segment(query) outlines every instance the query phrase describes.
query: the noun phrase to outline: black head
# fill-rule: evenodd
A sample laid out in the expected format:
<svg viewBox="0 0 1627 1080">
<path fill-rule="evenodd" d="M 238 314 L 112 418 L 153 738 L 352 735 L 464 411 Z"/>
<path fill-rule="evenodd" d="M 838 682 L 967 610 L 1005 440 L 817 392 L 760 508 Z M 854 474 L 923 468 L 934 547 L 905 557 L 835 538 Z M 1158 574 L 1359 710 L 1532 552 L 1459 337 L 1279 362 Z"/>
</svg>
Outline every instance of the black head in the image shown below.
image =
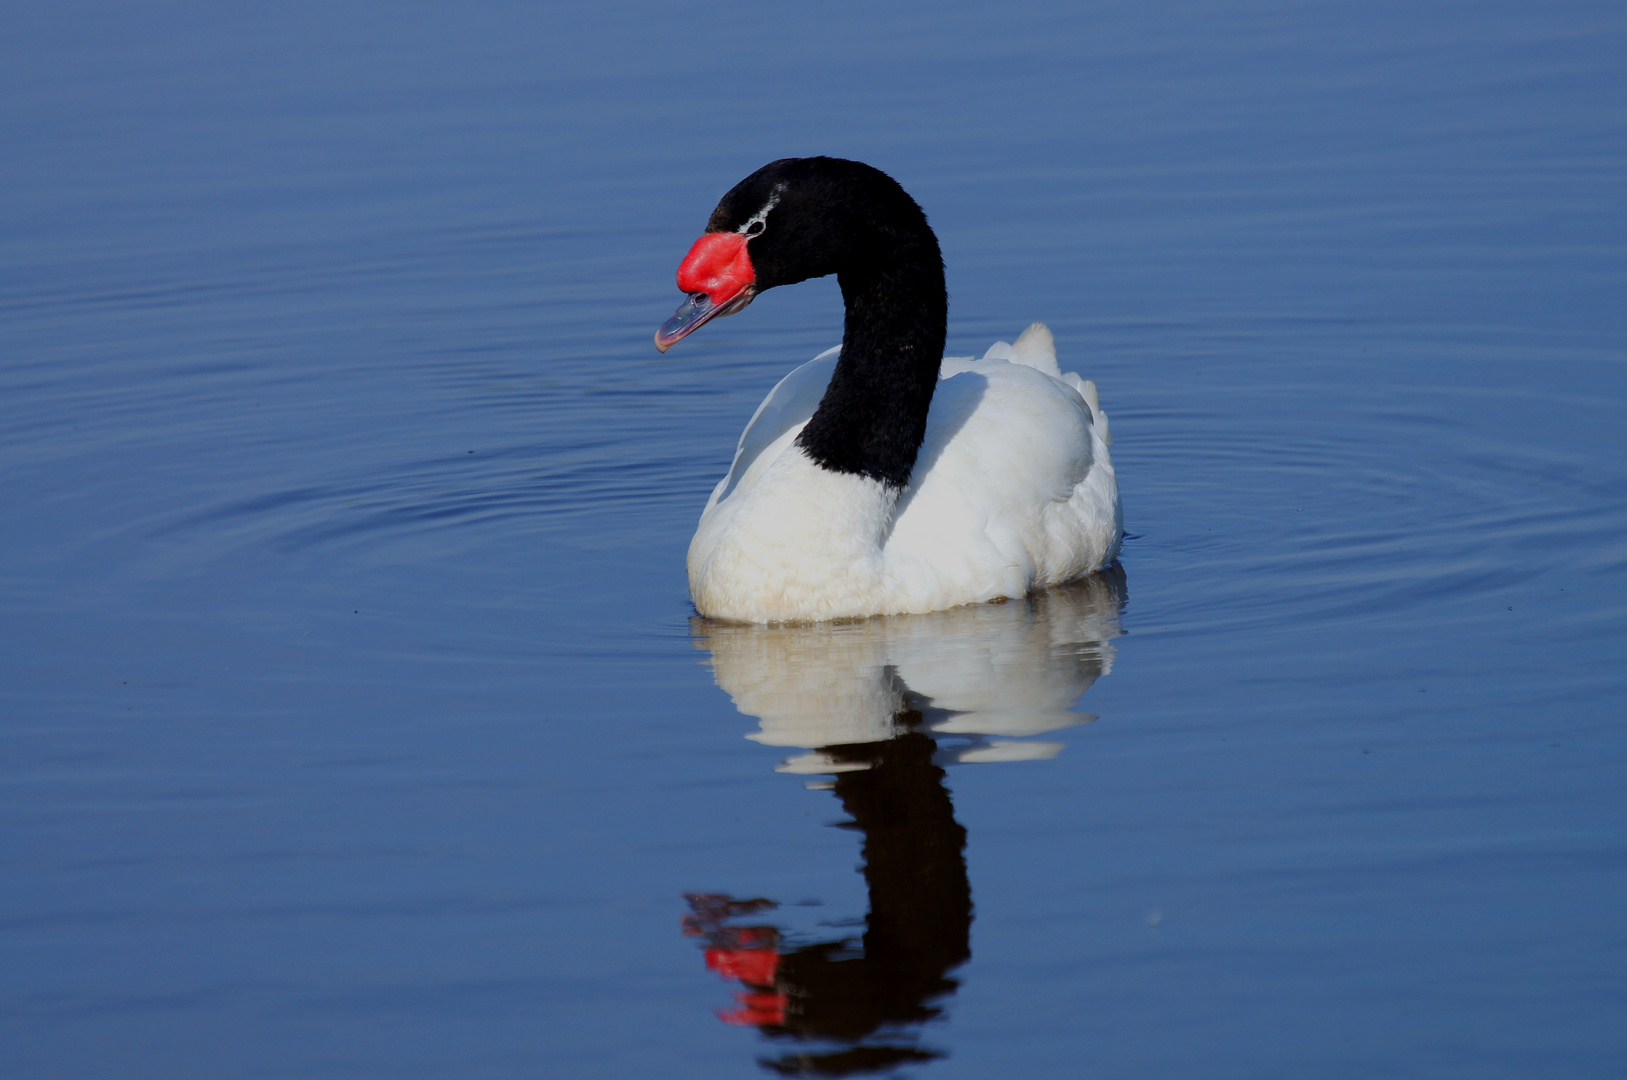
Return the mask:
<svg viewBox="0 0 1627 1080">
<path fill-rule="evenodd" d="M 705 235 L 698 239 L 679 267 L 676 281 L 689 298 L 656 334 L 656 346 L 663 351 L 711 319 L 740 311 L 764 290 L 834 273 L 841 274 L 845 296 L 851 285 L 863 289 L 890 275 L 925 276 L 925 291 L 942 293 L 942 262 L 938 244 L 919 206 L 890 176 L 864 163 L 827 157 L 780 159 L 754 172 L 728 192 L 711 215 Z"/>
<path fill-rule="evenodd" d="M 747 247 L 756 276 L 756 291 L 850 270 L 859 270 L 883 257 L 897 258 L 901 242 L 907 248 L 929 247 L 934 258 L 938 246 L 919 205 L 890 176 L 865 163 L 829 157 L 786 158 L 767 164 L 740 182 L 725 195 L 709 219 L 706 232 L 742 232 L 749 238 Z"/>
</svg>

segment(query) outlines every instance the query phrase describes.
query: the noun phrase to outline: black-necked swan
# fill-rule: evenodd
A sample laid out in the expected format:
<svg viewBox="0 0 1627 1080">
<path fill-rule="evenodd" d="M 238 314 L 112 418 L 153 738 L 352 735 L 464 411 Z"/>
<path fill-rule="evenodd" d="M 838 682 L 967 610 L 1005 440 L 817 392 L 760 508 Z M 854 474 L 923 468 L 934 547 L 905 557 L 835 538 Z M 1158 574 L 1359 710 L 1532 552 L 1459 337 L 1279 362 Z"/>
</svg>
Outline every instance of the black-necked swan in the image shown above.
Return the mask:
<svg viewBox="0 0 1627 1080">
<path fill-rule="evenodd" d="M 942 357 L 947 328 L 947 297 L 940 246 L 920 207 L 891 176 L 861 162 L 815 157 L 772 161 L 725 194 L 676 274 L 687 300 L 654 336 L 661 352 L 715 316 L 733 315 L 766 289 L 836 273 L 847 310 L 842 344 L 789 373 L 766 397 L 741 435 L 732 467 L 712 493 L 688 552 L 691 599 L 703 616 L 745 622 L 808 621 L 935 610 L 1025 594 L 1098 571 L 1116 555 L 1124 531 L 1108 431 L 1093 384 L 1058 369 L 1051 332 L 1035 322 L 1012 344 L 997 342 L 981 360 Z"/>
</svg>

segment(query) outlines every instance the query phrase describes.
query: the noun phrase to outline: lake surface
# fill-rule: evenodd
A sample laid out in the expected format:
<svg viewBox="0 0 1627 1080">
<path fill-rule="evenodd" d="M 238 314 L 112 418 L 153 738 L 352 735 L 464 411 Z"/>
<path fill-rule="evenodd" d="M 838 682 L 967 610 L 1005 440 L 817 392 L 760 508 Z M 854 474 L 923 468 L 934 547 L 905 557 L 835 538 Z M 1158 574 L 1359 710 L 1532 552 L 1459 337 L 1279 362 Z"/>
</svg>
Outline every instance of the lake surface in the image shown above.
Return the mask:
<svg viewBox="0 0 1627 1080">
<path fill-rule="evenodd" d="M 0 32 L 0 1071 L 15 1077 L 717 1077 L 783 1075 L 1607 1078 L 1627 1055 L 1627 422 L 1627 11 L 1617 4 L 856 5 L 198 4 L 14 5 Z M 679 301 L 672 273 L 723 191 L 770 158 L 816 153 L 861 158 L 889 171 L 923 204 L 943 242 L 951 292 L 950 353 L 975 355 L 1040 318 L 1056 332 L 1062 364 L 1101 386 L 1131 537 L 1112 573 L 1023 602 L 823 628 L 726 628 L 693 617 L 682 566 L 690 531 L 757 401 L 789 369 L 840 340 L 841 298 L 830 280 L 777 291 L 658 356 L 649 337 Z"/>
</svg>

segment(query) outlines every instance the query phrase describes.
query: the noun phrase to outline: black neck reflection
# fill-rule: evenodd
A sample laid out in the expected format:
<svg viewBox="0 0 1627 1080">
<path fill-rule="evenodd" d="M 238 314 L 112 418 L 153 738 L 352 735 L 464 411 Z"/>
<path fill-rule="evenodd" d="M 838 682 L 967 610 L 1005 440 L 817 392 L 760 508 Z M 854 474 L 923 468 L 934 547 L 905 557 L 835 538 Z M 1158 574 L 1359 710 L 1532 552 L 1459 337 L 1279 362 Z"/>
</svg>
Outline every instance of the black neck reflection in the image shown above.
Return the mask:
<svg viewBox="0 0 1627 1080">
<path fill-rule="evenodd" d="M 746 985 L 727 1021 L 755 1026 L 772 1040 L 803 1044 L 795 1049 L 759 1061 L 768 1071 L 787 1076 L 844 1076 L 880 1072 L 945 1056 L 919 1043 L 920 1027 L 942 1014 L 944 999 L 959 987 L 947 974 L 968 958 L 972 905 L 964 853 L 967 832 L 955 819 L 944 770 L 933 761 L 937 743 L 919 730 L 911 730 L 889 741 L 821 748 L 840 764 L 868 766 L 838 774 L 833 789 L 852 819 L 840 826 L 860 831 L 870 908 L 861 940 L 849 937 L 789 946 L 774 926 L 739 926 L 727 921 L 775 907 L 772 901 L 692 894 L 685 932 L 706 938 L 708 966 Z M 901 727 L 919 727 L 919 713 L 900 715 Z"/>
</svg>

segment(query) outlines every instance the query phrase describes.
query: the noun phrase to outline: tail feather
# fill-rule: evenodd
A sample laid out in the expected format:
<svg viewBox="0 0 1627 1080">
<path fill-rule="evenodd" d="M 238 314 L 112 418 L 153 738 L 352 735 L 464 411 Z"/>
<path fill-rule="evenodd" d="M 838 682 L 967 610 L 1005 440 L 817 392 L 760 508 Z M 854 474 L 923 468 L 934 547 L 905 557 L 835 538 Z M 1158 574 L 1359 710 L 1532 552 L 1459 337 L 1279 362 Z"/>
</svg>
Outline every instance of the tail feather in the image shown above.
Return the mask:
<svg viewBox="0 0 1627 1080">
<path fill-rule="evenodd" d="M 1106 445 L 1111 446 L 1113 442 L 1107 414 L 1100 408 L 1097 389 L 1093 381 L 1086 380 L 1082 381 L 1082 395 L 1090 407 L 1094 417 L 1096 428 Z"/>
<path fill-rule="evenodd" d="M 1054 336 L 1045 324 L 1035 321 L 1022 333 L 1012 347 L 1015 361 L 1037 369 L 1058 379 L 1061 374 L 1057 361 Z"/>
<path fill-rule="evenodd" d="M 1074 373 L 1061 373 L 1057 359 L 1054 336 L 1044 323 L 1034 322 L 1018 337 L 1015 343 L 1000 341 L 993 344 L 985 354 L 984 359 L 999 359 L 1032 367 L 1065 383 L 1077 391 L 1089 406 L 1095 426 L 1106 444 L 1112 444 L 1108 417 L 1099 405 L 1098 393 L 1094 383 L 1088 380 L 1082 380 Z"/>
</svg>

